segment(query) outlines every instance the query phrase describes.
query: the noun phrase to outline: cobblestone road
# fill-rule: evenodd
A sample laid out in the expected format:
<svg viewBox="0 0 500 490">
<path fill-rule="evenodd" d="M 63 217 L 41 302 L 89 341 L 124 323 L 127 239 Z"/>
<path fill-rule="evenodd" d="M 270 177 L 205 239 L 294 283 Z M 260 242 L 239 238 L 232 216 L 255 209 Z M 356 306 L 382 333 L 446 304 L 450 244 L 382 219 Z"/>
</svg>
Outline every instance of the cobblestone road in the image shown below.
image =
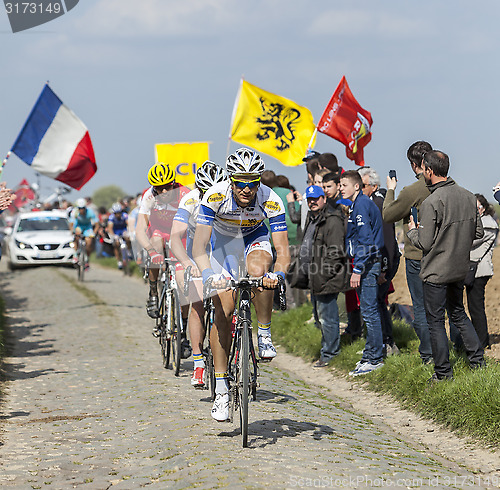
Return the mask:
<svg viewBox="0 0 500 490">
<path fill-rule="evenodd" d="M 76 272 L 70 269 L 42 268 L 6 273 L 4 263 L 0 275 L 1 291 L 7 302 L 11 337 L 11 354 L 6 360 L 6 378 L 1 412 L 0 483 L 1 487 L 34 488 L 136 489 L 144 486 L 148 488 L 297 488 L 324 487 L 362 488 L 392 484 L 401 488 L 454 488 L 490 486 L 474 475 L 448 461 L 436 461 L 424 448 L 402 441 L 386 425 L 355 412 L 351 407 L 327 393 L 269 365 L 262 369 L 257 401 L 250 404 L 249 449 L 242 449 L 237 425 L 218 424 L 208 415 L 211 405 L 205 392 L 192 390 L 189 384 L 192 362 L 185 362 L 179 379 L 162 367 L 158 343 L 151 335 L 152 322 L 144 313 L 146 287 L 139 279 L 123 277 L 118 271 L 93 267 L 83 284 L 76 283 Z"/>
</svg>

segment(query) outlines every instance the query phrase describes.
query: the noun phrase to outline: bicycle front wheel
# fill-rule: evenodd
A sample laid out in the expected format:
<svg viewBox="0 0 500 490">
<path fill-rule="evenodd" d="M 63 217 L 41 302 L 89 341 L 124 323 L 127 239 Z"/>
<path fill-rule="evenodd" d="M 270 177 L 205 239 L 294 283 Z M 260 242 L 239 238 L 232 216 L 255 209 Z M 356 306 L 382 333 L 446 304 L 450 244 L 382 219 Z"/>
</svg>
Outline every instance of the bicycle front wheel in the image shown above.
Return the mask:
<svg viewBox="0 0 500 490">
<path fill-rule="evenodd" d="M 85 270 L 86 256 L 86 252 L 84 251 L 80 251 L 78 261 L 78 279 L 83 282 L 84 278 Z"/>
<path fill-rule="evenodd" d="M 243 447 L 248 447 L 248 413 L 249 391 L 249 379 L 250 375 L 249 370 L 249 341 L 250 343 L 249 334 L 249 327 L 247 321 L 243 321 L 241 340 L 242 343 L 240 353 L 240 357 L 241 361 L 239 373 L 240 373 L 240 385 L 239 394 L 240 416 L 242 443 Z"/>
</svg>

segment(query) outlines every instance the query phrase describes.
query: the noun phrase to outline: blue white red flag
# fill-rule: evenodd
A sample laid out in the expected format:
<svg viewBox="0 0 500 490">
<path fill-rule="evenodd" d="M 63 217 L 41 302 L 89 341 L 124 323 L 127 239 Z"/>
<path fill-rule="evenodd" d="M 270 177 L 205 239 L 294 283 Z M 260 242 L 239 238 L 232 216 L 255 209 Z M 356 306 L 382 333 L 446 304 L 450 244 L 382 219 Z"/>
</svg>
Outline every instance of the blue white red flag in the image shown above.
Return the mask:
<svg viewBox="0 0 500 490">
<path fill-rule="evenodd" d="M 94 175 L 97 169 L 92 143 L 87 128 L 79 118 L 66 106 L 62 102 L 47 84 L 46 84 L 13 146 L 11 151 L 38 172 L 68 185 L 78 190 Z"/>
</svg>

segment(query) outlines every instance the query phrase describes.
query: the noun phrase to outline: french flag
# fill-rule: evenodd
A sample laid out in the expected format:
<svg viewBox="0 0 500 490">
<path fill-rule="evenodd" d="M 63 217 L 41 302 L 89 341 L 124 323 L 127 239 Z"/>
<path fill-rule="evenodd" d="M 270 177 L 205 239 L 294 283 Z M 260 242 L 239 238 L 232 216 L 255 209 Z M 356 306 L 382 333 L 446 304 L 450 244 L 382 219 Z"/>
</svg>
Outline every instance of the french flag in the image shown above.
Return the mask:
<svg viewBox="0 0 500 490">
<path fill-rule="evenodd" d="M 57 96 L 50 87 L 46 84 L 13 146 L 11 151 L 35 170 L 46 176 L 62 182 L 78 190 L 94 175 L 97 169 L 93 147 L 87 128 L 83 123 Z"/>
</svg>

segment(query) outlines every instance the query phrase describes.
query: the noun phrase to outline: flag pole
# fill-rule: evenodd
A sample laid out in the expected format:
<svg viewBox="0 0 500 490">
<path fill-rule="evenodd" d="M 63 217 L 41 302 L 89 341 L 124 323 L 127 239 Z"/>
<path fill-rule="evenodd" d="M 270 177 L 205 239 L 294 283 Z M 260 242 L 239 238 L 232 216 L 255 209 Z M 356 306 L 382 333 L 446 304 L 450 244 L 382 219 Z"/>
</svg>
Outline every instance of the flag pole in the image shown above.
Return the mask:
<svg viewBox="0 0 500 490">
<path fill-rule="evenodd" d="M 226 153 L 226 159 L 229 154 L 230 143 L 231 141 L 233 124 L 235 119 L 239 101 L 242 89 L 243 81 L 244 81 L 243 76 L 242 76 L 240 80 L 240 83 L 235 101 L 233 108 L 231 120 L 227 146 Z"/>
<path fill-rule="evenodd" d="M 6 156 L 2 163 L 2 165 L 0 169 L 0 179 L 1 179 L 5 165 L 12 152 L 10 151 L 9 151 Z"/>
<path fill-rule="evenodd" d="M 315 127 L 315 129 L 310 140 L 307 148 L 306 153 L 310 150 L 313 143 L 313 142 L 318 130 L 317 131 L 317 127 Z"/>
</svg>

